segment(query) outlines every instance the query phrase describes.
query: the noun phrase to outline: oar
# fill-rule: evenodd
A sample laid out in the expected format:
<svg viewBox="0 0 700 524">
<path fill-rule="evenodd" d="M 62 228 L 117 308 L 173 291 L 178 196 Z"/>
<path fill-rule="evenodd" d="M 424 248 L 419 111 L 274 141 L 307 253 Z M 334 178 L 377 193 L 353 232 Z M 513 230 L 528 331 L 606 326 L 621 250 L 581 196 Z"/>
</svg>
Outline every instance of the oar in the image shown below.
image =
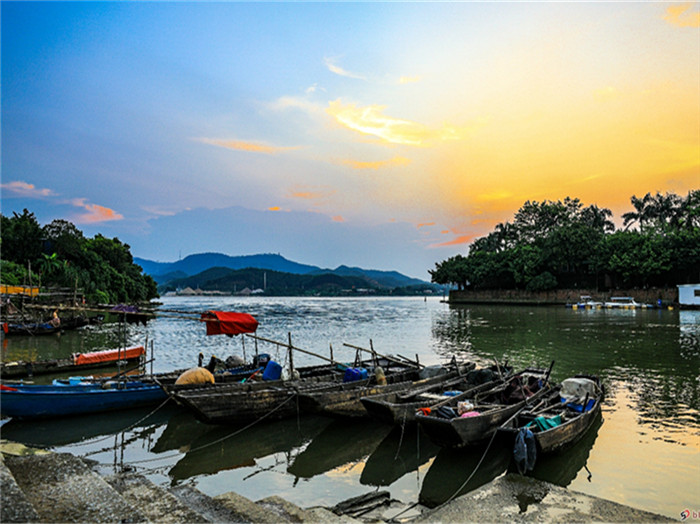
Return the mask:
<svg viewBox="0 0 700 524">
<path fill-rule="evenodd" d="M 103 379 L 102 379 L 104 382 L 116 379 L 125 374 L 136 369 L 153 361 L 155 359 L 150 359 L 142 364 L 138 364 L 135 366 L 131 368 L 129 368 L 109 378 Z"/>
</svg>

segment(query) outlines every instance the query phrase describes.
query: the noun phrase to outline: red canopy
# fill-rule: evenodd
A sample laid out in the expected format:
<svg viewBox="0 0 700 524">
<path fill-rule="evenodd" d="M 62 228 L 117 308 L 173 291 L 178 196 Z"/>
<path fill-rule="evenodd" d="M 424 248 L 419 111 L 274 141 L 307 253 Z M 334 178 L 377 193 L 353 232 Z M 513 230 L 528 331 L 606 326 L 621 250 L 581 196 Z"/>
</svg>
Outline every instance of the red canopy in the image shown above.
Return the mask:
<svg viewBox="0 0 700 524">
<path fill-rule="evenodd" d="M 206 322 L 207 335 L 217 335 L 221 334 L 232 335 L 255 332 L 258 326 L 258 321 L 251 315 L 245 313 L 214 311 L 208 311 L 201 314 L 201 320 Z"/>
</svg>

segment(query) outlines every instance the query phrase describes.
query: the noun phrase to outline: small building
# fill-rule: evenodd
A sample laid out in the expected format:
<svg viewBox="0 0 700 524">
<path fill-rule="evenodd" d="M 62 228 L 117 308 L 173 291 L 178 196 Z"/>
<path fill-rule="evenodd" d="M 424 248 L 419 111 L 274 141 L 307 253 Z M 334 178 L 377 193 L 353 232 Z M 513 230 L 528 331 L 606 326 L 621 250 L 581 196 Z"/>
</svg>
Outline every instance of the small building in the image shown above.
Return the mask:
<svg viewBox="0 0 700 524">
<path fill-rule="evenodd" d="M 679 303 L 682 308 L 700 308 L 700 284 L 684 284 L 682 285 L 678 285 L 678 297 Z"/>
</svg>

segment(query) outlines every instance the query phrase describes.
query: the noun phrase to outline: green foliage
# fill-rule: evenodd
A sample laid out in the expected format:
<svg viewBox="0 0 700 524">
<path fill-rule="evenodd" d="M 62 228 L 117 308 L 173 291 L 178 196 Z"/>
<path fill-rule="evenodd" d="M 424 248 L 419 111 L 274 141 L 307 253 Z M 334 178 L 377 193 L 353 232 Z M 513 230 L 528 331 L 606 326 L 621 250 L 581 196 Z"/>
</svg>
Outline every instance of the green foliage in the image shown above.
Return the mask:
<svg viewBox="0 0 700 524">
<path fill-rule="evenodd" d="M 44 287 L 56 287 L 81 288 L 91 302 L 110 303 L 124 302 L 131 303 L 147 301 L 158 296 L 156 284 L 150 276 L 143 275 L 140 267 L 134 264 L 129 245 L 120 242 L 117 238 L 109 239 L 98 234 L 93 238 L 87 238 L 70 222 L 63 220 L 55 220 L 42 228 L 32 213 L 25 209 L 22 215 L 14 213 L 12 217 L 0 216 L 2 223 L 1 237 L 2 253 L 2 283 L 19 284 L 27 281 L 26 266 L 30 264 L 34 273 L 39 273 L 33 279 Z"/>
<path fill-rule="evenodd" d="M 436 264 L 436 269 L 429 271 L 434 283 L 455 285 L 460 289 L 467 287 L 478 289 L 524 289 L 535 291 L 563 288 L 582 288 L 597 287 L 607 280 L 612 287 L 668 286 L 700 280 L 700 190 L 693 190 L 685 197 L 669 193 L 630 198 L 634 211 L 622 215 L 625 230 L 615 231 L 611 211 L 594 205 L 584 207 L 578 199 L 567 198 L 563 201 L 526 202 L 515 215 L 512 223 L 498 224 L 491 233 L 472 242 L 467 257 L 459 255 Z M 629 229 L 636 224 L 639 229 Z"/>
</svg>

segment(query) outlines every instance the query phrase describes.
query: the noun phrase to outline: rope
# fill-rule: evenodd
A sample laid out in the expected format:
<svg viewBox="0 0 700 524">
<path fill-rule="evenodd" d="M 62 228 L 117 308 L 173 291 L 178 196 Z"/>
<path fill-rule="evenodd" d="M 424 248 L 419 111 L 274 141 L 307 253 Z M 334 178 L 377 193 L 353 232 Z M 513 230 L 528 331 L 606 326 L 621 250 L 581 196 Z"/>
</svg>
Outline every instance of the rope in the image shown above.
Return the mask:
<svg viewBox="0 0 700 524">
<path fill-rule="evenodd" d="M 127 431 L 132 429 L 153 415 L 167 403 L 171 399 L 167 398 L 165 401 L 149 413 L 129 426 L 115 433 L 116 434 Z M 75 443 L 71 443 L 55 447 L 69 448 L 86 445 L 86 442 L 77 442 Z M 41 445 L 28 443 L 25 443 L 26 446 L 41 449 L 48 449 L 54 446 Z M 104 437 L 90 442 L 90 444 L 95 444 L 112 438 L 113 434 Z"/>
<path fill-rule="evenodd" d="M 203 445 L 199 447 L 190 449 L 189 452 L 194 452 L 202 450 L 226 440 L 243 432 L 257 424 L 271 415 L 281 408 L 293 399 L 296 398 L 296 395 L 291 395 L 277 406 L 261 417 L 242 428 L 232 433 L 207 444 Z M 180 452 L 167 455 L 146 459 L 138 460 L 127 463 L 126 465 L 140 464 L 172 458 L 180 455 Z"/>
</svg>

